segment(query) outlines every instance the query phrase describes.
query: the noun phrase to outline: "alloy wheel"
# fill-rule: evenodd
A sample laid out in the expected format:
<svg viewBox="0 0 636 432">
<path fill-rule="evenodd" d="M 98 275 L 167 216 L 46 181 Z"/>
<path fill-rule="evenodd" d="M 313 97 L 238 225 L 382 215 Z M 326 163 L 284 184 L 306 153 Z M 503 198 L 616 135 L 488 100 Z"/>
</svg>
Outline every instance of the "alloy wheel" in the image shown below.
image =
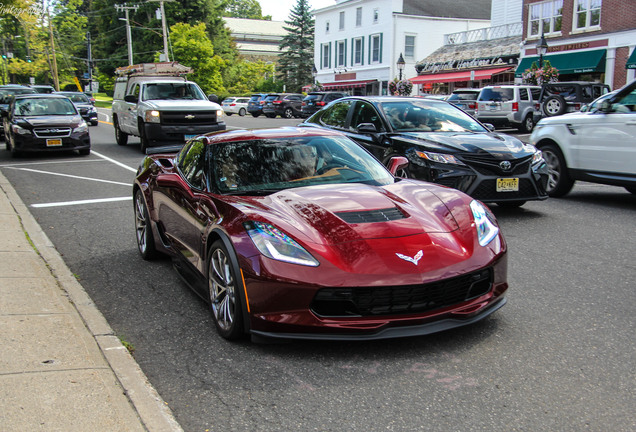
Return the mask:
<svg viewBox="0 0 636 432">
<path fill-rule="evenodd" d="M 547 185 L 547 192 L 550 193 L 558 186 L 561 175 L 562 169 L 559 158 L 556 154 L 551 151 L 547 150 L 543 150 L 543 156 L 546 162 L 548 169 L 549 177 Z"/>
<path fill-rule="evenodd" d="M 135 201 L 135 220 L 136 236 L 139 250 L 143 255 L 147 250 L 148 245 L 147 240 L 148 236 L 146 231 L 149 229 L 148 222 L 146 216 L 147 213 L 145 208 L 145 204 L 142 197 L 141 193 L 137 193 Z"/>
<path fill-rule="evenodd" d="M 220 248 L 215 248 L 211 254 L 208 281 L 212 311 L 217 324 L 221 330 L 226 331 L 231 330 L 235 319 L 236 303 L 236 295 L 235 282 L 232 273 L 230 261 L 224 251 Z"/>
</svg>

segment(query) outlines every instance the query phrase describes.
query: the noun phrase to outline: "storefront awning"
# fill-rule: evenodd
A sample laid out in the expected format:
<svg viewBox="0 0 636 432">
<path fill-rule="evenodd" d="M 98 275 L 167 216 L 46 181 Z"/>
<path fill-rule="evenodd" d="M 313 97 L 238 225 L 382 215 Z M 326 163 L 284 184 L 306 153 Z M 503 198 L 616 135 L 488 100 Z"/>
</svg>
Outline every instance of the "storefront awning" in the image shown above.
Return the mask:
<svg viewBox="0 0 636 432">
<path fill-rule="evenodd" d="M 543 56 L 544 61 L 549 60 L 552 66 L 558 70 L 561 75 L 566 74 L 575 74 L 593 72 L 605 72 L 605 65 L 606 49 L 600 49 L 602 50 L 585 51 L 556 54 L 552 54 Z M 533 62 L 539 63 L 539 56 L 532 56 L 523 58 L 516 69 L 515 76 L 520 77 L 525 70 L 530 68 Z"/>
<path fill-rule="evenodd" d="M 626 68 L 629 69 L 636 69 L 636 47 L 632 52 L 630 56 L 627 61 Z"/>
<path fill-rule="evenodd" d="M 409 79 L 413 84 L 442 83 L 451 82 L 470 81 L 471 79 L 471 72 L 474 72 L 474 78 L 471 80 L 479 80 L 488 79 L 497 74 L 505 72 L 511 69 L 513 67 L 508 66 L 504 67 L 477 70 L 471 71 L 464 71 L 443 73 L 427 75 L 422 75 Z"/>
<path fill-rule="evenodd" d="M 374 79 L 372 80 L 366 80 L 344 81 L 340 81 L 328 83 L 321 83 L 321 86 L 326 90 L 333 90 L 340 89 L 355 88 L 364 87 L 368 84 L 373 83 L 378 81 Z"/>
</svg>

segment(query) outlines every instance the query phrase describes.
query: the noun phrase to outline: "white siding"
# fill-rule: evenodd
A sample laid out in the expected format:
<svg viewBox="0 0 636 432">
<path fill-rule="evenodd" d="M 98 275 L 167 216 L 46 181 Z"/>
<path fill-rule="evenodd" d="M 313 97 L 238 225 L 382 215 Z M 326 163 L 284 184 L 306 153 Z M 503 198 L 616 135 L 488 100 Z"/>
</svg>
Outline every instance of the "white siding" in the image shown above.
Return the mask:
<svg viewBox="0 0 636 432">
<path fill-rule="evenodd" d="M 521 22 L 522 22 L 522 14 L 523 0 L 492 0 L 491 15 L 491 22 L 493 27 Z"/>
</svg>

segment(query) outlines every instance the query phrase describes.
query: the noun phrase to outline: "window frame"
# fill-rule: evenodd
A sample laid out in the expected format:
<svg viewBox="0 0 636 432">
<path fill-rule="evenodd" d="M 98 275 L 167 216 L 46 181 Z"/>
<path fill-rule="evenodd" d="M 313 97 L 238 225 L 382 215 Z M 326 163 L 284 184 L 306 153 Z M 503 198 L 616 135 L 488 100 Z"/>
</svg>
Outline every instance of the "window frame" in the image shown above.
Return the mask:
<svg viewBox="0 0 636 432">
<path fill-rule="evenodd" d="M 364 63 L 364 37 L 353 37 L 352 40 L 352 49 L 351 47 L 352 52 L 351 65 L 356 66 L 362 66 Z M 358 53 L 356 42 L 360 42 L 360 49 Z M 359 61 L 356 61 L 358 54 L 359 54 Z"/>
<path fill-rule="evenodd" d="M 382 64 L 382 33 L 377 33 L 369 35 L 369 60 L 368 64 Z M 377 52 L 378 56 L 377 59 L 375 58 L 376 50 L 376 45 L 375 41 L 377 41 Z"/>
<path fill-rule="evenodd" d="M 573 11 L 572 32 L 578 32 L 595 31 L 601 29 L 602 7 L 602 0 L 575 0 L 573 6 Z M 592 16 L 592 11 L 598 11 L 598 24 L 591 24 Z M 585 14 L 585 25 L 579 28 L 579 23 L 578 16 L 583 13 Z M 583 3 L 585 4 L 585 9 L 581 11 L 577 8 Z M 598 7 L 592 8 L 594 2 L 598 2 Z"/>
<path fill-rule="evenodd" d="M 340 13 L 339 11 L 339 30 L 341 31 L 345 30 L 345 11 L 341 11 Z"/>
<path fill-rule="evenodd" d="M 320 66 L 321 64 L 321 69 L 330 69 L 331 67 L 331 42 L 327 42 L 329 43 L 325 43 L 321 44 L 321 59 Z"/>
<path fill-rule="evenodd" d="M 542 35 L 561 35 L 563 28 L 563 0 L 549 0 L 543 2 L 533 3 L 528 6 L 528 20 L 527 37 L 531 39 L 538 39 Z M 550 6 L 551 11 L 548 15 L 544 16 L 545 8 L 546 6 Z M 533 20 L 533 10 L 538 10 L 538 17 Z M 533 24 L 537 23 L 536 34 L 533 30 Z M 546 21 L 549 21 L 548 26 L 548 31 L 545 30 Z M 557 22 L 560 28 L 556 30 Z"/>
<path fill-rule="evenodd" d="M 335 67 L 346 67 L 347 65 L 346 57 L 347 47 L 346 39 L 344 40 L 340 40 L 336 41 L 336 54 Z"/>
<path fill-rule="evenodd" d="M 404 57 L 411 60 L 415 59 L 416 43 L 416 34 L 405 34 L 404 37 Z M 412 46 L 412 50 L 411 54 L 409 54 L 407 40 L 408 38 L 412 38 L 413 40 Z"/>
<path fill-rule="evenodd" d="M 362 25 L 362 7 L 357 7 L 356 10 L 356 27 L 361 27 Z"/>
</svg>

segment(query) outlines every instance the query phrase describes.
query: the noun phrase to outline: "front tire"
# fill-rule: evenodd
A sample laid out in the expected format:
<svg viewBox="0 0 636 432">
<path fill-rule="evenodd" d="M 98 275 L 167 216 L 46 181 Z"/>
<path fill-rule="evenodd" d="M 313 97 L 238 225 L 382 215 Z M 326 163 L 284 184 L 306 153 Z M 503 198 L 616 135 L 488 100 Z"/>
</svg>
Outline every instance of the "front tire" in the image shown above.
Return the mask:
<svg viewBox="0 0 636 432">
<path fill-rule="evenodd" d="M 572 188 L 574 184 L 574 180 L 571 179 L 568 173 L 566 164 L 563 155 L 557 146 L 551 144 L 540 148 L 548 167 L 549 175 L 548 183 L 546 189 L 549 196 L 554 197 L 561 197 L 567 194 Z"/>
<path fill-rule="evenodd" d="M 241 280 L 237 274 L 228 251 L 221 240 L 218 240 L 211 245 L 208 261 L 208 286 L 210 303 L 212 314 L 218 332 L 224 339 L 233 340 L 243 337 L 243 315 L 240 291 L 242 287 Z"/>
<path fill-rule="evenodd" d="M 114 117 L 115 136 L 117 144 L 121 146 L 126 146 L 128 141 L 128 134 L 124 133 L 120 128 L 118 124 L 118 119 Z"/>
<path fill-rule="evenodd" d="M 534 127 L 534 122 L 533 115 L 529 114 L 524 120 L 521 125 L 519 129 L 522 132 L 531 133 Z"/>
<path fill-rule="evenodd" d="M 90 155 L 90 148 L 88 149 L 84 149 L 78 150 L 79 155 L 82 156 L 86 156 Z"/>
<path fill-rule="evenodd" d="M 142 153 L 146 154 L 146 151 L 149 146 L 150 148 L 150 143 L 145 133 L 145 129 L 143 121 L 138 122 L 138 126 L 140 137 L 140 149 Z"/>
<path fill-rule="evenodd" d="M 287 119 L 290 119 L 294 117 L 293 109 L 289 107 L 284 110 L 283 117 Z"/>
<path fill-rule="evenodd" d="M 144 260 L 152 260 L 159 255 L 156 249 L 149 214 L 143 194 L 139 189 L 135 194 L 134 200 L 135 222 L 136 236 L 139 253 Z"/>
</svg>

